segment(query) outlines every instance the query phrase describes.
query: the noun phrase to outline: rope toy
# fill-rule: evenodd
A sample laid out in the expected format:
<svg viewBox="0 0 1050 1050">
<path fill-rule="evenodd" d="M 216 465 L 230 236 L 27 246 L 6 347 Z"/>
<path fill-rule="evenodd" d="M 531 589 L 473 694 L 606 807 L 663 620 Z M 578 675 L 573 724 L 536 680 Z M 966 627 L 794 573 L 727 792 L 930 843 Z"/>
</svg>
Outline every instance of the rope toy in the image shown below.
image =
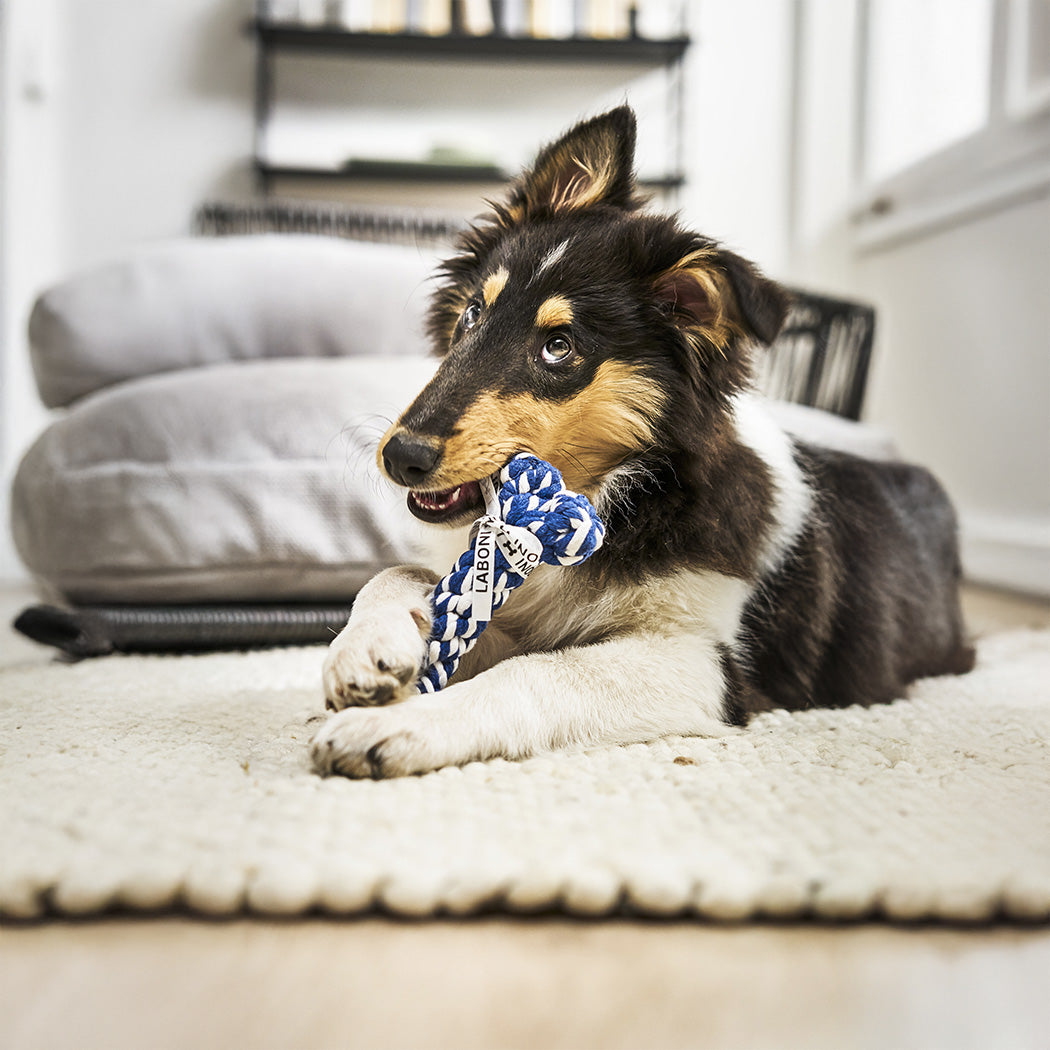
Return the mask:
<svg viewBox="0 0 1050 1050">
<path fill-rule="evenodd" d="M 540 458 L 519 452 L 494 477 L 481 480 L 488 511 L 474 523 L 472 546 L 460 556 L 450 573 L 437 584 L 431 597 L 433 624 L 426 665 L 416 685 L 420 693 L 435 692 L 446 686 L 464 656 L 473 646 L 498 609 L 539 563 L 567 566 L 578 564 L 592 555 L 603 543 L 604 527 L 587 497 L 566 489 L 558 470 Z"/>
</svg>

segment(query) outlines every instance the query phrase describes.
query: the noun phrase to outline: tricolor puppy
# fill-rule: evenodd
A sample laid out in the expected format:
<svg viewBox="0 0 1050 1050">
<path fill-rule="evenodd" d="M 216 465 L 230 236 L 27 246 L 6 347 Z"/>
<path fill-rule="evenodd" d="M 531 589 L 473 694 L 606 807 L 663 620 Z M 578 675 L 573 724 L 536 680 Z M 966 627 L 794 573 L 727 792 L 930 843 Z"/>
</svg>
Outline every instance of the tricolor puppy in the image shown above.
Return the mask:
<svg viewBox="0 0 1050 1050">
<path fill-rule="evenodd" d="M 964 641 L 957 592 L 960 572 L 953 510 L 938 483 L 923 469 L 896 463 L 878 463 L 798 443 L 775 426 L 750 388 L 753 353 L 776 336 L 786 313 L 786 294 L 747 262 L 667 217 L 642 212 L 633 181 L 634 116 L 624 107 L 579 125 L 545 150 L 493 214 L 463 236 L 432 303 L 429 330 L 444 362 L 380 444 L 378 460 L 388 478 L 407 489 L 408 510 L 451 536 L 442 572 L 468 544 L 469 525 L 484 509 L 478 482 L 523 450 L 555 464 L 568 486 L 589 496 L 607 526 L 604 545 L 589 561 L 569 569 L 540 566 L 497 614 L 446 690 L 421 697 L 415 691 L 431 620 L 428 598 L 438 575 L 422 567 L 385 570 L 361 590 L 348 625 L 332 644 L 322 675 L 332 715 L 312 743 L 317 770 L 354 776 L 396 776 L 492 757 L 518 758 L 556 749 L 645 741 L 667 734 L 720 735 L 763 709 L 876 703 L 893 699 L 917 676 L 969 671 L 974 656 Z"/>
</svg>

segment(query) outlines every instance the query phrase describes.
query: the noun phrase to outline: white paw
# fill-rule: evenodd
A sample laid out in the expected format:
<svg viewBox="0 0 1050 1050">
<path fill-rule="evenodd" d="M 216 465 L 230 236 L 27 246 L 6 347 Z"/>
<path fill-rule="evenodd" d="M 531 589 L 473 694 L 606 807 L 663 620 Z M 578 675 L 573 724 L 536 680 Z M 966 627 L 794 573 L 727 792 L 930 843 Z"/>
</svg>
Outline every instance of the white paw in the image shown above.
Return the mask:
<svg viewBox="0 0 1050 1050">
<path fill-rule="evenodd" d="M 311 754 L 315 770 L 323 775 L 338 774 L 350 777 L 378 779 L 427 772 L 444 766 L 469 760 L 469 756 L 456 756 L 433 713 L 425 708 L 426 697 L 416 703 L 384 709 L 370 710 L 354 708 L 341 711 L 331 716 L 312 741 Z"/>
<path fill-rule="evenodd" d="M 376 615 L 357 623 L 351 622 L 332 643 L 324 660 L 322 678 L 327 708 L 338 711 L 354 706 L 378 706 L 398 702 L 415 695 L 415 687 L 426 653 L 426 643 L 430 630 L 429 620 L 424 624 L 404 609 L 392 609 L 385 615 Z"/>
</svg>

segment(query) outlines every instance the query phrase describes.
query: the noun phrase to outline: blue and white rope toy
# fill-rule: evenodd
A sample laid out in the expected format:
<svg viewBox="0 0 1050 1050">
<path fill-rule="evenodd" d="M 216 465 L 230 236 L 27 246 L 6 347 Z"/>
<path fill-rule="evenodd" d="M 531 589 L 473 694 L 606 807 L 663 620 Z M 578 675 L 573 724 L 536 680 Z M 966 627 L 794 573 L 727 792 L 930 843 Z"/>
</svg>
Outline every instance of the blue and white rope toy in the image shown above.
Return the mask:
<svg viewBox="0 0 1050 1050">
<path fill-rule="evenodd" d="M 560 472 L 544 460 L 519 452 L 493 477 L 481 481 L 488 513 L 475 522 L 474 544 L 459 558 L 450 573 L 436 585 L 432 598 L 433 624 L 426 666 L 416 685 L 420 693 L 436 692 L 445 686 L 455 672 L 463 655 L 468 652 L 512 591 L 522 584 L 538 563 L 569 566 L 585 561 L 602 545 L 605 528 L 586 497 L 565 488 Z"/>
</svg>

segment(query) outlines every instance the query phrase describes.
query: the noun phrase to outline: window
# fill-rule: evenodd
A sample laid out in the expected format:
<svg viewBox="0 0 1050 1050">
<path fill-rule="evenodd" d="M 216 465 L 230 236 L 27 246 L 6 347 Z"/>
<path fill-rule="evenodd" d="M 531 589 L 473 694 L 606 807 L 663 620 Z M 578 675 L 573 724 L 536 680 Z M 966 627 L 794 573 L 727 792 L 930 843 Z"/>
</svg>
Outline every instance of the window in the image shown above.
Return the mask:
<svg viewBox="0 0 1050 1050">
<path fill-rule="evenodd" d="M 1050 0 L 1015 0 L 1009 27 L 1009 75 L 1007 87 L 1007 110 L 1014 118 L 1023 118 L 1037 114 L 1050 108 Z"/>
<path fill-rule="evenodd" d="M 888 241 L 913 236 L 1045 191 L 1050 187 L 1050 0 L 862 0 L 858 172 L 860 199 L 856 213 L 861 247 L 876 247 Z"/>
<path fill-rule="evenodd" d="M 868 43 L 863 152 L 866 179 L 877 180 L 893 175 L 916 161 L 980 129 L 988 121 L 993 0 L 876 0 L 868 9 L 867 39 Z"/>
</svg>

